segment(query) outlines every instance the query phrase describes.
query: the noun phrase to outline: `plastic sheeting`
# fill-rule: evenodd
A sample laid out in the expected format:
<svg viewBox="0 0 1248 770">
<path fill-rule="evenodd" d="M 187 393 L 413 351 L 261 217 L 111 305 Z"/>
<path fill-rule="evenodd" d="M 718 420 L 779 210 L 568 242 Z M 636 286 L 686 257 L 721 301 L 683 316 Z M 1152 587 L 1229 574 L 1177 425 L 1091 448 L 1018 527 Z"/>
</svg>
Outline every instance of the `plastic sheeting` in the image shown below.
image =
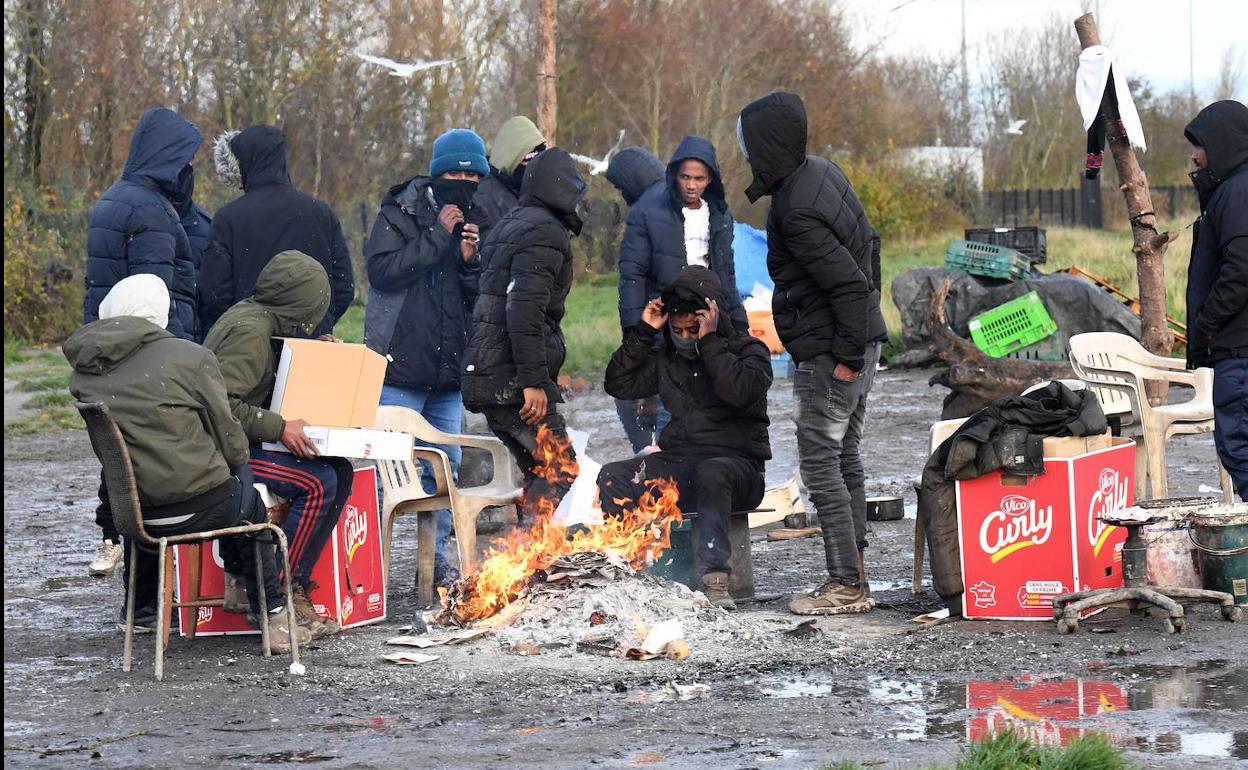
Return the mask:
<svg viewBox="0 0 1248 770">
<path fill-rule="evenodd" d="M 735 221 L 733 244 L 736 281 L 740 295 L 744 298 L 754 293 L 757 283 L 770 291 L 775 286 L 766 268 L 767 246 L 766 233 L 747 224 Z"/>
</svg>

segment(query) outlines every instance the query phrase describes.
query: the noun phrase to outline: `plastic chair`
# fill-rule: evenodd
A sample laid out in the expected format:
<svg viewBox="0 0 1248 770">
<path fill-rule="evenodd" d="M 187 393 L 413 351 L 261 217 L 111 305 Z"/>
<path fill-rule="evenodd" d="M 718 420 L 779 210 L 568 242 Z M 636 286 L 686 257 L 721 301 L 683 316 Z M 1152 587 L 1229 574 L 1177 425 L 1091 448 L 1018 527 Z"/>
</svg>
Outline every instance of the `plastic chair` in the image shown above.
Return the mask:
<svg viewBox="0 0 1248 770">
<path fill-rule="evenodd" d="M 185 607 L 222 606 L 220 598 L 206 598 L 182 602 L 173 602 L 173 561 L 167 555 L 170 546 L 182 543 L 200 543 L 225 537 L 270 532 L 279 546 L 283 564 L 287 565 L 284 584 L 288 625 L 293 629 L 296 625 L 286 538 L 281 529 L 269 523 L 253 524 L 153 538 L 145 529 L 135 476 L 123 434 L 105 404 L 77 402 L 76 407 L 84 419 L 94 452 L 101 463 L 115 527 L 130 543 L 132 567 L 128 578 L 123 670 L 130 671 L 132 661 L 138 551 L 140 545 L 156 548 L 158 553 L 158 597 L 155 663 L 155 678 L 162 681 L 164 670 L 164 651 L 167 646 L 173 610 Z M 263 655 L 271 656 L 269 621 L 265 593 L 260 591 L 259 602 Z M 254 545 L 258 584 L 264 585 L 259 540 Z M 297 640 L 291 638 L 292 671 L 300 664 Z"/>
<path fill-rule="evenodd" d="M 426 607 L 433 600 L 433 568 L 436 539 L 436 523 L 433 512 L 443 509 L 451 510 L 460 560 L 460 570 L 466 575 L 475 570 L 477 553 L 476 538 L 476 521 L 483 509 L 492 506 L 516 504 L 523 492 L 516 479 L 514 462 L 503 443 L 494 437 L 450 434 L 434 429 L 417 411 L 401 406 L 380 406 L 373 429 L 408 433 L 421 443 L 472 447 L 489 451 L 493 462 L 493 477 L 489 483 L 460 489 L 455 483 L 448 457 L 441 449 L 418 446 L 413 450 L 413 460 L 381 460 L 377 462 L 384 490 L 382 519 L 383 569 L 388 579 L 394 520 L 399 515 L 418 513 L 418 560 L 417 567 L 418 601 Z M 431 495 L 423 489 L 421 467 L 417 460 L 425 460 L 432 466 L 436 490 Z"/>
<path fill-rule="evenodd" d="M 1075 335 L 1070 340 L 1070 361 L 1077 374 L 1093 389 L 1107 414 L 1122 412 L 1124 405 L 1129 408 L 1139 429 L 1136 475 L 1137 479 L 1136 499 L 1145 498 L 1144 477 L 1150 481 L 1152 498 L 1164 498 L 1167 494 L 1165 443 L 1173 435 L 1207 433 L 1214 429 L 1212 393 L 1213 373 L 1208 367 L 1188 372 L 1182 359 L 1159 356 L 1151 353 L 1130 336 L 1108 332 L 1093 332 Z M 1144 386 L 1149 379 L 1194 388 L 1194 397 L 1184 402 L 1151 406 Z M 1230 502 L 1233 488 L 1226 470 L 1219 465 L 1223 496 Z"/>
<path fill-rule="evenodd" d="M 916 595 L 922 592 L 922 581 L 924 566 L 926 538 L 922 515 L 916 514 L 915 528 L 912 585 L 912 593 Z M 969 418 L 960 418 L 939 421 L 933 424 L 929 430 L 929 459 L 943 441 L 953 434 Z"/>
</svg>

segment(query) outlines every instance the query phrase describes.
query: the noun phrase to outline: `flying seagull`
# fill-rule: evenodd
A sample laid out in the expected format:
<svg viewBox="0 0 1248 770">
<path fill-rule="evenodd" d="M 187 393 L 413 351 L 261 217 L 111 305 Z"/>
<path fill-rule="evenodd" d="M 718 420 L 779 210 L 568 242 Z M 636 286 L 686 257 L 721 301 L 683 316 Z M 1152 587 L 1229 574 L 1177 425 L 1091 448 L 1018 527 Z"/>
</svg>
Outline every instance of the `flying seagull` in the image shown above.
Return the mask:
<svg viewBox="0 0 1248 770">
<path fill-rule="evenodd" d="M 406 78 L 411 77 L 414 73 L 446 65 L 462 60 L 467 57 L 426 61 L 420 61 L 413 63 L 400 63 L 388 58 L 374 56 L 362 53 L 355 52 L 355 56 L 367 62 L 388 68 L 392 76 Z"/>
<path fill-rule="evenodd" d="M 1013 135 L 1022 135 L 1022 128 L 1028 121 L 1025 119 L 1012 119 L 1005 131 L 1005 133 Z"/>
<path fill-rule="evenodd" d="M 575 160 L 589 167 L 591 176 L 599 175 L 607 169 L 610 160 L 614 153 L 619 149 L 623 142 L 625 134 L 625 130 L 621 130 L 617 141 L 607 152 L 602 159 L 596 159 L 591 157 L 573 153 L 571 155 Z"/>
</svg>

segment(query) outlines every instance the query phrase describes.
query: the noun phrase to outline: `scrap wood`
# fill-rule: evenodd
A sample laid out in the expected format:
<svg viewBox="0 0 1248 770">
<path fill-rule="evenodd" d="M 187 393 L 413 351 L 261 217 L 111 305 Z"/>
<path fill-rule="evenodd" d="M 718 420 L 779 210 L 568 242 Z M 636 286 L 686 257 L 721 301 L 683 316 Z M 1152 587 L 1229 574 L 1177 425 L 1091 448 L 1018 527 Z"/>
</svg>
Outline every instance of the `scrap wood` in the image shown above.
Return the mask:
<svg viewBox="0 0 1248 770">
<path fill-rule="evenodd" d="M 401 651 L 399 652 L 389 653 L 382 656 L 385 660 L 402 665 L 421 664 L 438 660 L 440 656 L 410 651 Z"/>
<path fill-rule="evenodd" d="M 768 539 L 773 540 L 785 540 L 805 538 L 819 535 L 822 531 L 820 527 L 796 528 L 798 529 L 781 528 L 769 531 L 767 534 Z"/>
<path fill-rule="evenodd" d="M 1128 306 L 1132 313 L 1139 316 L 1140 312 L 1140 302 L 1138 298 L 1129 295 L 1107 280 L 1092 274 L 1076 265 L 1057 271 L 1076 277 L 1085 278 L 1119 299 L 1123 304 Z M 1166 321 L 1171 327 L 1177 342 L 1186 346 L 1187 342 L 1186 332 L 1187 325 L 1172 316 L 1166 315 Z"/>
</svg>

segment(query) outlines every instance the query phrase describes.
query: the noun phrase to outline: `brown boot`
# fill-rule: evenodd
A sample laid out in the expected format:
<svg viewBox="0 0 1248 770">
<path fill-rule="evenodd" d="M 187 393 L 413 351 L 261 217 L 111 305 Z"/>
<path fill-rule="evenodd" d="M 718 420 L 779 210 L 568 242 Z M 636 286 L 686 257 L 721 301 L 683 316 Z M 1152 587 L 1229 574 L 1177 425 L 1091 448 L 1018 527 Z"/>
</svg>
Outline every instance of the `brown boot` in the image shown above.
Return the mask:
<svg viewBox="0 0 1248 770">
<path fill-rule="evenodd" d="M 319 614 L 316 610 L 303 586 L 295 584 L 292 591 L 297 618 L 300 625 L 305 626 L 313 630 L 313 638 L 321 638 L 337 634 L 341 629 L 338 623 Z"/>
<path fill-rule="evenodd" d="M 728 573 L 722 572 L 709 572 L 702 576 L 702 590 L 709 602 L 714 606 L 729 610 L 736 610 L 735 602 L 728 589 Z"/>
<path fill-rule="evenodd" d="M 860 585 L 865 591 L 869 608 L 873 608 L 877 605 L 871 595 L 870 583 L 865 570 L 864 550 L 858 550 L 859 570 L 859 577 Z"/>
<path fill-rule="evenodd" d="M 789 604 L 790 612 L 802 615 L 829 615 L 862 613 L 870 611 L 872 604 L 867 590 L 862 587 L 846 586 L 835 580 L 829 580 L 815 592 L 807 595 L 796 597 Z"/>
</svg>

